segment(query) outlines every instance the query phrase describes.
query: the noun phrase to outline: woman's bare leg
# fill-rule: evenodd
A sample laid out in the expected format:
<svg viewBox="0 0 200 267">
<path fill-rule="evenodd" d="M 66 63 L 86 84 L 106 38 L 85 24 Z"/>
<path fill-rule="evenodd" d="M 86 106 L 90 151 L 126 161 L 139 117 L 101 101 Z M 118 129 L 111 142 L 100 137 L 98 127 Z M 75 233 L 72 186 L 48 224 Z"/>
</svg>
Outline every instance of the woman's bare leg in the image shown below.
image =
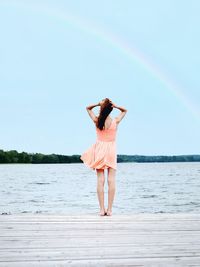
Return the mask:
<svg viewBox="0 0 200 267">
<path fill-rule="evenodd" d="M 115 194 L 116 187 L 115 184 L 115 180 L 116 170 L 112 168 L 108 168 L 108 204 L 107 215 L 111 215 L 112 213 L 112 207 Z"/>
<path fill-rule="evenodd" d="M 104 170 L 102 169 L 96 169 L 97 173 L 97 189 L 98 199 L 100 207 L 100 215 L 104 215 L 105 214 L 104 199 L 104 187 L 105 179 Z"/>
</svg>

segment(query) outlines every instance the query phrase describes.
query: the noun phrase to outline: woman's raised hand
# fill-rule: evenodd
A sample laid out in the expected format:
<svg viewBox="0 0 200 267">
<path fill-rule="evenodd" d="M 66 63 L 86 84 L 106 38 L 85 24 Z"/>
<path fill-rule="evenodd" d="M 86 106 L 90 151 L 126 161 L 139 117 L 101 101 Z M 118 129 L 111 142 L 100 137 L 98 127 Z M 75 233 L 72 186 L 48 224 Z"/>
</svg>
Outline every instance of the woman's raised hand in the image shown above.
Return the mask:
<svg viewBox="0 0 200 267">
<path fill-rule="evenodd" d="M 112 105 L 113 109 L 114 108 L 118 107 L 111 101 L 110 101 Z"/>
</svg>

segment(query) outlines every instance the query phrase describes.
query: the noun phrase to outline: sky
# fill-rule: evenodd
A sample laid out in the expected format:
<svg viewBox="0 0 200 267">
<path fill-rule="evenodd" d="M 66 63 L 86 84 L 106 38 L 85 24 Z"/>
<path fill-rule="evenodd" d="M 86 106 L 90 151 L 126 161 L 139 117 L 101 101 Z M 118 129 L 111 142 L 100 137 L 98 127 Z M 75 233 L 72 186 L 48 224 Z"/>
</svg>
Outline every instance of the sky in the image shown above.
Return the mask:
<svg viewBox="0 0 200 267">
<path fill-rule="evenodd" d="M 200 77 L 199 73 L 200 65 L 200 18 L 199 14 L 200 6 L 200 1 L 147 0 L 103 1 L 88 0 L 82 1 L 52 0 L 33 0 L 26 1 L 0 0 L 0 31 L 1 35 L 0 50 L 0 119 L 1 123 L 0 138 L 0 149 L 9 150 L 25 151 L 29 153 L 60 154 L 68 155 L 81 154 L 96 141 L 96 134 L 94 125 L 86 110 L 86 106 L 97 103 L 105 97 L 110 98 L 116 105 L 126 108 L 128 112 L 119 125 L 117 133 L 117 153 L 133 155 L 175 155 L 200 154 Z M 114 109 L 110 115 L 113 119 L 119 114 L 120 110 Z M 96 116 L 99 111 L 98 106 L 94 110 Z"/>
</svg>

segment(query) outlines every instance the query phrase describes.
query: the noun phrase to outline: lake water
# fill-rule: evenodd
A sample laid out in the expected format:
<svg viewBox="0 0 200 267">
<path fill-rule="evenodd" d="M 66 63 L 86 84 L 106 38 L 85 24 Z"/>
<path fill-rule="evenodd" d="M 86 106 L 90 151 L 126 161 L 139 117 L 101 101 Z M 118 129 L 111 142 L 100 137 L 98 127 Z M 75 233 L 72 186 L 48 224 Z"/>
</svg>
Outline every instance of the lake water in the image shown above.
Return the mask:
<svg viewBox="0 0 200 267">
<path fill-rule="evenodd" d="M 0 164 L 0 179 L 1 183 L 0 190 L 0 214 L 5 213 L 11 214 L 24 213 L 78 214 L 91 214 L 99 212 L 98 200 L 96 192 L 96 172 L 88 168 L 82 163 L 78 164 Z M 113 213 L 121 214 L 134 213 L 171 213 L 180 212 L 200 213 L 200 162 L 192 162 L 190 163 L 118 163 L 118 168 L 116 174 L 116 192 L 113 207 Z M 105 188 L 105 205 L 107 208 L 107 190 L 108 188 L 106 179 Z"/>
</svg>

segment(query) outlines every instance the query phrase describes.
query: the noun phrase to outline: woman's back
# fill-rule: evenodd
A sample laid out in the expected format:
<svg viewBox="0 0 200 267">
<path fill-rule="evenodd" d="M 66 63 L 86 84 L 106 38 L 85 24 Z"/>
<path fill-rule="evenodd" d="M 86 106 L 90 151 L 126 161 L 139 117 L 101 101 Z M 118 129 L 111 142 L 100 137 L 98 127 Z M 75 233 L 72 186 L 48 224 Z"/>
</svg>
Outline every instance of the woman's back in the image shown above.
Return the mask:
<svg viewBox="0 0 200 267">
<path fill-rule="evenodd" d="M 102 130 L 100 130 L 100 129 L 96 127 L 97 140 L 102 141 L 108 142 L 115 141 L 116 137 L 117 129 L 117 125 L 115 117 L 114 120 L 113 118 L 109 127 Z"/>
</svg>

